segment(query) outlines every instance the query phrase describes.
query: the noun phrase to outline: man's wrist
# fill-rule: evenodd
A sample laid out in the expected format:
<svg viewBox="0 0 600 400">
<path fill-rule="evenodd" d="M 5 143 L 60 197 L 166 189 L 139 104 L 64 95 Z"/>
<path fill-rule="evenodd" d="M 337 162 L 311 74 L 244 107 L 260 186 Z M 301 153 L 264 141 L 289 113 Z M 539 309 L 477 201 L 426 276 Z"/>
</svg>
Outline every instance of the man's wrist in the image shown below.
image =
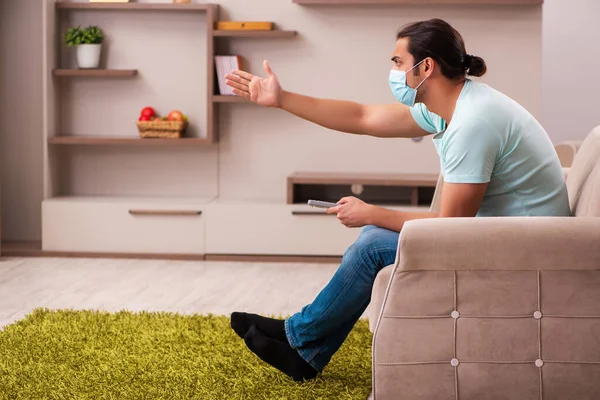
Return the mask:
<svg viewBox="0 0 600 400">
<path fill-rule="evenodd" d="M 366 224 L 369 225 L 378 225 L 377 223 L 379 219 L 379 216 L 381 208 L 377 206 L 369 204 L 368 206 L 367 219 Z"/>
<path fill-rule="evenodd" d="M 284 107 L 285 102 L 289 97 L 289 95 L 290 93 L 282 89 L 280 93 L 279 94 L 279 104 L 277 104 L 277 108 L 284 110 L 286 110 L 285 105 Z"/>
<path fill-rule="evenodd" d="M 373 225 L 381 227 L 388 229 L 392 226 L 398 225 L 398 220 L 402 220 L 402 225 L 406 216 L 405 212 L 401 211 L 393 210 L 384 208 L 379 206 L 369 205 L 369 210 L 367 214 L 368 216 L 366 221 L 368 225 Z"/>
</svg>

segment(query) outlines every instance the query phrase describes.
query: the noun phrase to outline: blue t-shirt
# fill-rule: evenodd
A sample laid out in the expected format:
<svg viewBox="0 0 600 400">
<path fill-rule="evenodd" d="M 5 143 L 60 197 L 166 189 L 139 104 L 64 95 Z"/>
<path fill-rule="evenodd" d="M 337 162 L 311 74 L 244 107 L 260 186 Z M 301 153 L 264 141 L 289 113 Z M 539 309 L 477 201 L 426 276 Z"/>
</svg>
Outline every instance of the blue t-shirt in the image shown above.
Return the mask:
<svg viewBox="0 0 600 400">
<path fill-rule="evenodd" d="M 566 185 L 562 169 L 552 142 L 543 128 L 529 112 L 507 96 L 485 84 L 467 79 L 458 99 L 452 119 L 449 125 L 439 116 L 428 111 L 424 104 L 420 103 L 411 108 L 412 116 L 420 127 L 434 135 L 433 140 L 440 158 L 441 170 L 445 183 L 489 183 L 478 216 L 566 216 L 570 215 Z"/>
</svg>

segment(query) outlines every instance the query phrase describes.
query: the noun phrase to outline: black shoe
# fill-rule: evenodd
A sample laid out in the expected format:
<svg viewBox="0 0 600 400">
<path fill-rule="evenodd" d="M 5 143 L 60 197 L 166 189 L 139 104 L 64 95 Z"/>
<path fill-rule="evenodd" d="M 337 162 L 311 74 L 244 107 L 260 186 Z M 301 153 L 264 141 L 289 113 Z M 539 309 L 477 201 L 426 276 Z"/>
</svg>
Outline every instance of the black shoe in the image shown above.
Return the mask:
<svg viewBox="0 0 600 400">
<path fill-rule="evenodd" d="M 318 375 L 318 371 L 302 358 L 297 351 L 290 346 L 287 340 L 284 342 L 270 338 L 264 334 L 253 324 L 248 331 L 244 338 L 245 342 L 249 349 L 261 359 L 272 366 L 289 376 L 296 381 L 312 380 Z"/>
<path fill-rule="evenodd" d="M 239 312 L 233 312 L 231 315 L 231 326 L 238 336 L 244 338 L 246 334 L 252 325 L 256 325 L 266 336 L 273 339 L 287 342 L 284 324 L 284 320 L 269 318 L 254 314 Z"/>
</svg>

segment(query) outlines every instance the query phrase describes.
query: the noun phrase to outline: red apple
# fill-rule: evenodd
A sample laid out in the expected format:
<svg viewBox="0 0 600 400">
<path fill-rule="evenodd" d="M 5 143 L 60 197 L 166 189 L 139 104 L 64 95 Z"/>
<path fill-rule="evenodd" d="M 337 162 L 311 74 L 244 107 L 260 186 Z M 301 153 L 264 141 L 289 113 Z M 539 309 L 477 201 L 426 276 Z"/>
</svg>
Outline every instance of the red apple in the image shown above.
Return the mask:
<svg viewBox="0 0 600 400">
<path fill-rule="evenodd" d="M 141 116 L 152 118 L 156 116 L 156 111 L 151 107 L 144 107 L 141 112 Z"/>
<path fill-rule="evenodd" d="M 153 118 L 143 115 L 139 118 L 139 121 L 151 121 L 152 119 Z"/>
<path fill-rule="evenodd" d="M 184 119 L 183 114 L 179 111 L 176 110 L 169 113 L 168 118 L 169 121 L 183 121 Z"/>
</svg>

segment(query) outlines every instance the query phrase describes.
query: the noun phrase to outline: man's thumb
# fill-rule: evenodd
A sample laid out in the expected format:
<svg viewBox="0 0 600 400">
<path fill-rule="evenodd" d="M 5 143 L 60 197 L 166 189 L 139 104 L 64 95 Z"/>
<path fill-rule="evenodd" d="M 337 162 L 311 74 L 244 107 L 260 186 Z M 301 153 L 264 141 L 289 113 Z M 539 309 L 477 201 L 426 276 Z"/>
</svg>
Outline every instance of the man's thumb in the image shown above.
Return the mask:
<svg viewBox="0 0 600 400">
<path fill-rule="evenodd" d="M 274 74 L 269 65 L 267 60 L 264 60 L 263 65 L 265 71 L 268 75 L 270 77 Z"/>
</svg>

